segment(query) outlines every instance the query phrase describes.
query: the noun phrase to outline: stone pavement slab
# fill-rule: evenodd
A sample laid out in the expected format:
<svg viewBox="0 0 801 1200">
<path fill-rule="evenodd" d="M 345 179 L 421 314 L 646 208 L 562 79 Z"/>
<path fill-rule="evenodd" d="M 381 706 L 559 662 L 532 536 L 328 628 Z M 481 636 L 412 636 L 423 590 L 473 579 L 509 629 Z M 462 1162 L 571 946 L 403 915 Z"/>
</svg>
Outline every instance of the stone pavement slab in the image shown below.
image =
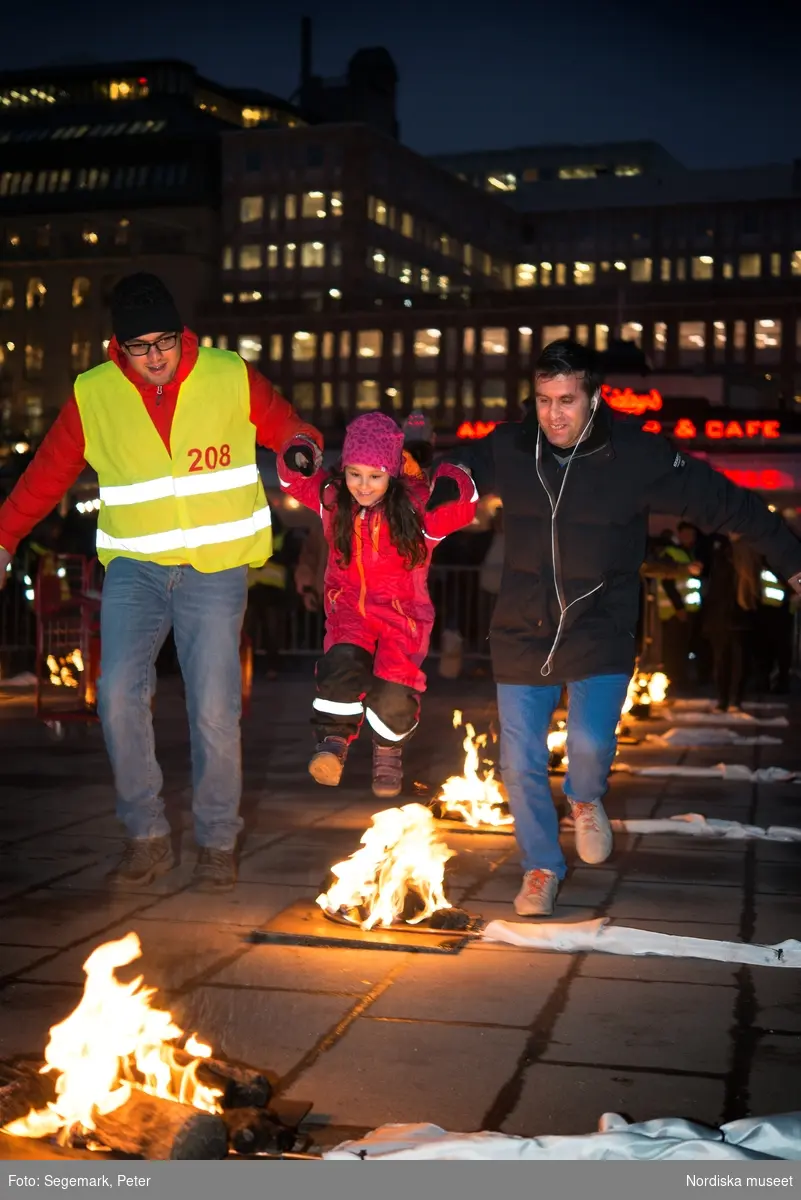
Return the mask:
<svg viewBox="0 0 801 1200">
<path fill-rule="evenodd" d="M 488 1099 L 498 1091 L 514 1068 L 527 1043 L 524 1030 L 453 1026 L 445 1023 L 402 1022 L 361 1018 L 326 1054 L 320 1056 L 285 1093 L 290 1100 L 314 1096 L 315 1112 L 312 1119 L 338 1126 L 374 1127 L 387 1122 L 431 1122 L 466 1131 L 481 1129 Z"/>
<path fill-rule="evenodd" d="M 694 1073 L 725 1074 L 731 1053 L 729 1037 L 735 998 L 734 989 L 688 988 L 683 984 L 578 977 L 573 981 L 565 1008 L 554 1025 L 552 1036 L 542 1061 L 584 1062 L 588 1065 L 635 1066 L 653 1070 L 674 1070 L 679 1061 L 691 1064 Z M 593 1031 L 593 1058 L 587 1058 L 589 1026 Z"/>
<path fill-rule="evenodd" d="M 601 1113 L 613 1112 L 641 1121 L 663 1118 L 667 1113 L 680 1114 L 687 1119 L 717 1124 L 724 1110 L 725 1085 L 723 1080 L 691 1074 L 670 1074 L 620 1069 L 597 1068 L 585 1065 L 556 1065 L 546 1062 L 538 1062 L 526 1071 L 514 1112 L 500 1125 L 504 1133 L 530 1137 L 532 1128 L 536 1128 L 539 1134 L 582 1134 L 596 1130 Z"/>
<path fill-rule="evenodd" d="M 634 1119 L 683 1115 L 713 1124 L 747 1114 L 797 1108 L 801 1007 L 801 973 L 692 960 L 528 952 L 475 941 L 457 956 L 252 944 L 247 935 L 298 901 L 313 901 L 330 866 L 355 851 L 373 812 L 392 805 L 374 800 L 369 791 L 370 749 L 366 736 L 355 747 L 340 789 L 318 789 L 308 775 L 310 678 L 308 674 L 258 686 L 244 733 L 246 830 L 237 889 L 220 897 L 187 891 L 194 862 L 186 721 L 175 679 L 160 685 L 155 731 L 181 865 L 146 889 L 110 893 L 104 876 L 121 845 L 108 766 L 97 728 L 56 743 L 30 716 L 0 709 L 0 1058 L 41 1054 L 51 1025 L 63 1019 L 80 999 L 81 966 L 94 946 L 135 928 L 146 953 L 136 966 L 185 1029 L 195 1030 L 219 1052 L 269 1070 L 285 1095 L 314 1102 L 311 1124 L 320 1145 L 387 1121 L 432 1121 L 451 1129 L 499 1128 L 521 1134 L 586 1132 L 604 1111 L 622 1111 Z M 737 941 L 774 942 L 801 935 L 801 847 L 762 843 L 713 843 L 677 837 L 617 837 L 611 860 L 597 868 L 578 863 L 571 835 L 563 837 L 569 868 L 556 917 L 566 922 L 599 918 L 665 933 Z M 654 779 L 615 772 L 607 802 L 611 816 L 661 816 L 691 811 L 754 823 L 801 824 L 801 789 L 793 785 L 732 785 L 715 780 Z M 409 750 L 403 803 L 424 800 L 463 765 L 462 733 L 451 726 L 454 707 L 484 730 L 495 714 L 487 682 L 434 680 L 424 702 L 424 720 Z M 450 832 L 443 836 L 459 852 L 446 871 L 449 898 L 487 919 L 515 920 L 512 902 L 521 878 L 514 838 Z M 676 751 L 644 745 L 623 748 L 621 757 L 634 764 L 737 762 L 796 767 L 801 705 L 778 747 Z"/>
</svg>

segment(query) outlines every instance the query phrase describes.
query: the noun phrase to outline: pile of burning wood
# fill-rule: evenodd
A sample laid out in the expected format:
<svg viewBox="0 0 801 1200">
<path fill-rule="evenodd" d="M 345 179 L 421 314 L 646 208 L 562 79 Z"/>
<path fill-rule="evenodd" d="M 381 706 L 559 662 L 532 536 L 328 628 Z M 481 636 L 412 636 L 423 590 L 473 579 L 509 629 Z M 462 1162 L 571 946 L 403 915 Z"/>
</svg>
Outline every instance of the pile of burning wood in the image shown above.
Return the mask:
<svg viewBox="0 0 801 1200">
<path fill-rule="evenodd" d="M 193 1035 L 186 1037 L 169 1012 L 150 1005 L 156 989 L 144 987 L 142 977 L 123 984 L 114 975 L 142 954 L 138 935 L 130 932 L 125 938 L 100 945 L 85 962 L 86 983 L 80 1003 L 64 1021 L 51 1028 L 43 1065 L 22 1064 L 0 1069 L 0 1132 L 16 1137 L 47 1139 L 63 1147 L 155 1159 L 220 1159 L 233 1154 L 279 1154 L 293 1149 L 297 1133 L 270 1110 L 273 1089 L 266 1075 L 244 1065 L 223 1061 Z"/>
</svg>

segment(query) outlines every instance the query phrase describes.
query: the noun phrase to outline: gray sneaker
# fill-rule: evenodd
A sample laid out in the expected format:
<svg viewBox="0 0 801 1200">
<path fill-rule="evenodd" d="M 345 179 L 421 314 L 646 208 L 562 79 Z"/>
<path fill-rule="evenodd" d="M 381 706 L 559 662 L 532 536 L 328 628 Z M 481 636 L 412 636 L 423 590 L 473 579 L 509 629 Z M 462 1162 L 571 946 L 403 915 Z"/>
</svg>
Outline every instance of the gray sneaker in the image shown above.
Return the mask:
<svg viewBox="0 0 801 1200">
<path fill-rule="evenodd" d="M 234 852 L 204 847 L 200 851 L 191 882 L 192 890 L 203 892 L 220 892 L 233 890 L 236 880 L 236 868 Z"/>
<path fill-rule="evenodd" d="M 170 871 L 175 864 L 169 835 L 150 839 L 129 839 L 126 843 L 120 864 L 108 873 L 107 880 L 110 884 L 120 886 L 146 886 L 153 882 L 155 878 Z"/>
<path fill-rule="evenodd" d="M 576 850 L 581 860 L 588 864 L 597 865 L 607 860 L 612 852 L 613 844 L 613 836 L 608 818 L 602 805 L 594 802 L 571 802 L 571 813 L 574 821 Z"/>
<path fill-rule="evenodd" d="M 554 873 L 546 869 L 533 869 L 525 873 L 522 886 L 514 902 L 515 912 L 521 916 L 549 916 L 553 913 L 559 885 L 559 881 Z"/>
</svg>

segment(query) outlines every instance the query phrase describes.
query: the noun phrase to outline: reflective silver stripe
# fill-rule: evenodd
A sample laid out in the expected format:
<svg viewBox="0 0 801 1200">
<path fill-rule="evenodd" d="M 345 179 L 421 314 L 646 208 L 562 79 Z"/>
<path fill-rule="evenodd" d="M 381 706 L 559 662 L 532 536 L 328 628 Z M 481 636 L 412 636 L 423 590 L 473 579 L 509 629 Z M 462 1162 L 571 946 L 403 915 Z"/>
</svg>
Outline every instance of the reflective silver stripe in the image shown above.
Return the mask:
<svg viewBox="0 0 801 1200">
<path fill-rule="evenodd" d="M 384 723 L 381 720 L 373 710 L 368 707 L 366 710 L 366 719 L 374 731 L 388 740 L 397 742 L 403 740 L 411 735 L 417 727 L 418 722 L 415 722 L 411 729 L 406 732 L 398 734 L 394 732 Z"/>
<path fill-rule="evenodd" d="M 266 507 L 249 517 L 241 520 L 187 529 L 176 529 L 159 533 L 123 538 L 115 538 L 99 529 L 97 533 L 97 549 L 146 554 L 155 554 L 181 549 L 195 549 L 208 545 L 225 543 L 252 536 L 271 525 L 270 508 Z"/>
<path fill-rule="evenodd" d="M 227 491 L 257 483 L 260 477 L 256 463 L 245 466 L 179 477 L 167 476 L 135 484 L 105 487 L 100 488 L 100 500 L 109 507 L 133 505 L 174 496 L 183 497 Z"/>
<path fill-rule="evenodd" d="M 354 702 L 339 702 L 316 697 L 313 702 L 313 708 L 319 711 L 337 715 L 361 715 L 363 711 L 363 705 L 360 701 Z"/>
</svg>

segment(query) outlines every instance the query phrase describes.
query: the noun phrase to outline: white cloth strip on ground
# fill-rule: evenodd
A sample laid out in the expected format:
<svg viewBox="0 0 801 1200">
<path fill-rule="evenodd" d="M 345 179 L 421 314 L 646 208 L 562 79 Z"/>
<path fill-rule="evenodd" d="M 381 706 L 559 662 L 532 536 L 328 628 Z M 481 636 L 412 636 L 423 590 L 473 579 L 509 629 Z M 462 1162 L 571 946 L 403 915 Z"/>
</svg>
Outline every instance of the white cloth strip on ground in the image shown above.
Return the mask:
<svg viewBox="0 0 801 1200">
<path fill-rule="evenodd" d="M 179 477 L 167 476 L 134 484 L 103 487 L 99 490 L 100 501 L 109 507 L 128 506 L 165 498 L 170 496 L 183 497 L 227 491 L 257 483 L 259 475 L 256 463 L 240 467 Z"/>
<path fill-rule="evenodd" d="M 254 535 L 271 525 L 270 508 L 266 507 L 259 510 L 250 517 L 240 520 L 186 529 L 175 529 L 156 534 L 150 534 L 125 538 L 114 538 L 100 529 L 97 533 L 97 549 L 144 554 L 156 554 L 181 549 L 197 549 L 207 545 L 226 543 Z"/>
<path fill-rule="evenodd" d="M 773 717 L 755 716 L 747 712 L 735 713 L 720 713 L 688 710 L 684 711 L 673 712 L 670 719 L 677 723 L 699 725 L 707 724 L 712 725 L 733 725 L 751 727 L 759 725 L 765 726 L 786 728 L 789 724 L 788 718 L 781 716 Z"/>
<path fill-rule="evenodd" d="M 617 1113 L 602 1114 L 597 1132 L 573 1135 L 548 1135 L 528 1138 L 497 1132 L 451 1133 L 431 1123 L 384 1125 L 357 1140 L 347 1141 L 323 1153 L 323 1159 L 430 1160 L 658 1160 L 801 1161 L 801 1111 L 767 1117 L 746 1117 L 715 1128 L 671 1116 L 632 1124 Z M 695 1173 L 707 1177 L 714 1173 L 702 1165 Z M 774 1177 L 787 1173 L 768 1168 L 768 1174 Z"/>
<path fill-rule="evenodd" d="M 316 697 L 313 702 L 313 708 L 321 712 L 325 712 L 330 714 L 346 716 L 351 715 L 360 715 L 364 712 L 364 707 L 361 701 L 349 702 L 340 702 L 326 699 L 320 697 Z"/>
<path fill-rule="evenodd" d="M 716 778 L 733 782 L 750 782 L 765 783 L 790 782 L 800 778 L 798 773 L 775 767 L 760 768 L 753 771 L 745 765 L 720 763 L 709 767 L 699 767 L 679 765 L 664 765 L 644 767 L 621 766 L 617 768 L 642 777 L 663 778 Z"/>
<path fill-rule="evenodd" d="M 566 924 L 547 922 L 518 923 L 495 920 L 487 925 L 482 935 L 485 940 L 536 950 L 550 950 L 573 953 L 596 952 L 630 956 L 652 956 L 705 959 L 774 967 L 801 968 L 801 941 L 789 940 L 774 946 L 755 945 L 673 935 L 621 926 L 611 926 L 605 917 L 593 920 Z"/>
<path fill-rule="evenodd" d="M 724 745 L 734 746 L 777 745 L 782 744 L 782 739 L 768 735 L 743 735 L 730 728 L 715 726 L 701 727 L 685 726 L 671 728 L 662 734 L 646 734 L 645 741 L 653 746 L 686 748 L 693 747 Z"/>
<path fill-rule="evenodd" d="M 801 828 L 778 826 L 761 827 L 728 820 L 709 818 L 697 813 L 686 813 L 667 818 L 645 819 L 610 819 L 610 825 L 614 832 L 635 835 L 662 834 L 730 840 L 766 840 L 786 843 L 801 842 Z M 574 827 L 573 818 L 567 817 L 560 822 L 562 828 L 568 830 Z"/>
</svg>

